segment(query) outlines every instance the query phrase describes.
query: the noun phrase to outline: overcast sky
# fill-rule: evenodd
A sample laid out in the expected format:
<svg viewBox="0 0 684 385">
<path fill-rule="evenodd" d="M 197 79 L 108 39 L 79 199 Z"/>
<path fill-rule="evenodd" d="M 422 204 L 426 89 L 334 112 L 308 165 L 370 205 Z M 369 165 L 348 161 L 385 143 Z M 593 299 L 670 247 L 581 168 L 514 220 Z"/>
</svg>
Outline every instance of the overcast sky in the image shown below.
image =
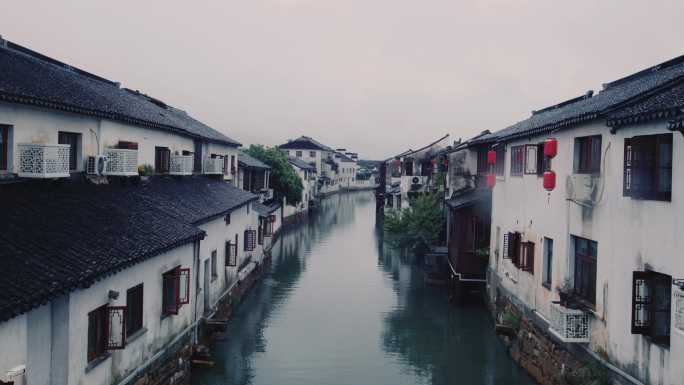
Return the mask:
<svg viewBox="0 0 684 385">
<path fill-rule="evenodd" d="M 419 146 L 445 134 L 467 138 L 485 129 L 497 130 L 529 116 L 530 111 L 582 94 L 589 89 L 600 89 L 601 84 L 684 53 L 684 0 L 650 1 L 605 0 L 601 1 L 317 0 L 176 1 L 126 0 L 109 1 L 3 0 L 0 31 L 4 38 L 164 100 L 245 144 L 256 143 L 275 145 L 305 133 L 331 146 L 355 150 L 364 158 L 376 159 Z"/>
</svg>

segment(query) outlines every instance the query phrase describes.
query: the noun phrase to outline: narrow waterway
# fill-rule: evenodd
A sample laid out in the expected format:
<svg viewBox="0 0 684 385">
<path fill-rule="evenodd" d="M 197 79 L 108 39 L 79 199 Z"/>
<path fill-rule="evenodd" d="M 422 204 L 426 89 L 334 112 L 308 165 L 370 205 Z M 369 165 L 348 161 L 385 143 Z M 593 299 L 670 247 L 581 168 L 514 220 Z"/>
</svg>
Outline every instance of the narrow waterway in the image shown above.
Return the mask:
<svg viewBox="0 0 684 385">
<path fill-rule="evenodd" d="M 217 366 L 193 373 L 193 385 L 262 385 L 461 384 L 466 385 L 489 384 L 530 384 L 534 383 L 511 360 L 493 333 L 493 324 L 483 307 L 456 308 L 448 303 L 443 288 L 425 286 L 421 269 L 413 264 L 411 258 L 382 245 L 375 224 L 375 201 L 371 191 L 330 196 L 325 199 L 309 223 L 287 233 L 274 245 L 271 272 L 251 293 L 230 322 L 226 340 L 217 342 L 212 346 Z"/>
</svg>

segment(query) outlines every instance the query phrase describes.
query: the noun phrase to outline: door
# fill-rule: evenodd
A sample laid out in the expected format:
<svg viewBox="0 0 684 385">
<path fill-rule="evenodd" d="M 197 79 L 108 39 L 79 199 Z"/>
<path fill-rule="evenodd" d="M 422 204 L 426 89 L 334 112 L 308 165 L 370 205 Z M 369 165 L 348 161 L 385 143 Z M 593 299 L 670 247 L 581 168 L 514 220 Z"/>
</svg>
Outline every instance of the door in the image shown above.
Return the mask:
<svg viewBox="0 0 684 385">
<path fill-rule="evenodd" d="M 205 314 L 209 313 L 211 308 L 210 289 L 210 260 L 208 257 L 204 262 L 204 310 Z"/>
<path fill-rule="evenodd" d="M 203 172 L 202 171 L 203 157 L 202 148 L 203 150 L 203 145 L 201 141 L 194 141 L 194 172 L 199 173 Z"/>
<path fill-rule="evenodd" d="M 78 164 L 77 160 L 78 150 L 78 145 L 80 134 L 74 133 L 62 132 L 58 132 L 58 143 L 70 145 L 69 156 L 69 169 L 73 171 L 77 169 Z"/>
</svg>

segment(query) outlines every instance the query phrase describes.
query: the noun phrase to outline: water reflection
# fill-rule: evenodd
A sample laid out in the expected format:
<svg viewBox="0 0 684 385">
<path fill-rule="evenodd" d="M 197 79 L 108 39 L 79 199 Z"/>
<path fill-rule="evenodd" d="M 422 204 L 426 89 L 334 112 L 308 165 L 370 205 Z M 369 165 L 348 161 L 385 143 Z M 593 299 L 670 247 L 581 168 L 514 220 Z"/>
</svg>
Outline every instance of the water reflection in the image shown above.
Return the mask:
<svg viewBox="0 0 684 385">
<path fill-rule="evenodd" d="M 372 193 L 356 193 L 332 196 L 322 201 L 317 213 L 307 223 L 281 237 L 273 251 L 273 263 L 270 274 L 242 305 L 229 325 L 228 338 L 213 345 L 217 366 L 193 375 L 193 384 L 479 384 L 527 384 L 531 383 L 509 359 L 493 335 L 491 325 L 484 310 L 479 308 L 457 309 L 448 305 L 441 289 L 424 286 L 422 272 L 412 263 L 410 257 L 383 246 L 374 216 L 375 204 Z"/>
</svg>

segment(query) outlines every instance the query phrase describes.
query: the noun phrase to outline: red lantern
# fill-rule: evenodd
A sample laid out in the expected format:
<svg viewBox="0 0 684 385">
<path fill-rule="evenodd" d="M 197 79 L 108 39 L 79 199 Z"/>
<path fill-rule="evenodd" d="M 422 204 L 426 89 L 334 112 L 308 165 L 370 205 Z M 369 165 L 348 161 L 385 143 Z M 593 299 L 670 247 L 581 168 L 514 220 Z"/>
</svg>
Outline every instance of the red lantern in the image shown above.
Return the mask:
<svg viewBox="0 0 684 385">
<path fill-rule="evenodd" d="M 551 191 L 555 189 L 556 183 L 556 175 L 554 171 L 550 170 L 544 172 L 543 177 L 543 186 L 547 191 Z"/>
<path fill-rule="evenodd" d="M 496 163 L 496 151 L 494 150 L 489 150 L 487 154 L 487 161 L 489 165 L 495 165 Z"/>
<path fill-rule="evenodd" d="M 548 138 L 544 143 L 544 155 L 547 157 L 552 158 L 556 156 L 557 154 L 557 139 L 553 138 Z"/>
<path fill-rule="evenodd" d="M 493 173 L 488 173 L 486 179 L 487 186 L 489 189 L 493 189 L 496 184 L 496 175 Z"/>
</svg>

